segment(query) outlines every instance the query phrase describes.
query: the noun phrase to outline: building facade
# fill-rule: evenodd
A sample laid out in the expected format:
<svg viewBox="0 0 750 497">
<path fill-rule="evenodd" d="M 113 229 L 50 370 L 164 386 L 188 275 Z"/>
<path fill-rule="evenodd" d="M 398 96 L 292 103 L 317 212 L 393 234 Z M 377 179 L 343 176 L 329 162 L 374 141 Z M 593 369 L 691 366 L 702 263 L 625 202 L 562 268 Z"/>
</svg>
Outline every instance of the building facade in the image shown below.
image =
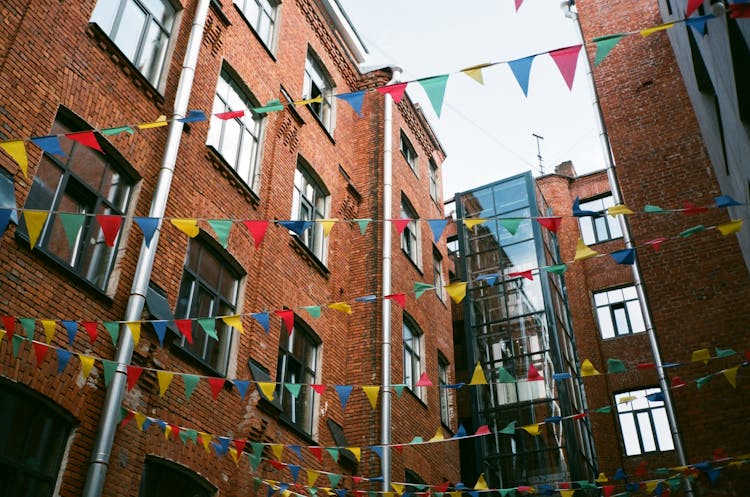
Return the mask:
<svg viewBox="0 0 750 497">
<path fill-rule="evenodd" d="M 381 387 L 382 273 L 380 255 L 384 229 L 396 229 L 383 219 L 383 95 L 366 91 L 360 113 L 335 96 L 385 86 L 393 75 L 388 68 L 365 74 L 358 69 L 367 53 L 337 1 L 140 1 L 31 2 L 7 1 L 0 9 L 0 117 L 2 209 L 9 222 L 0 244 L 3 330 L 0 390 L 4 422 L 0 431 L 0 495 L 81 496 L 92 460 L 108 384 L 122 374 L 129 379 L 104 479 L 102 495 L 151 496 L 166 491 L 196 495 L 243 495 L 288 489 L 314 494 L 313 488 L 375 490 L 380 485 L 353 478 L 380 476 L 380 387 L 371 406 L 363 386 Z M 442 431 L 447 439 L 457 428 L 454 399 L 444 389 L 415 386 L 421 374 L 454 383 L 449 305 L 442 289 L 446 242 L 433 242 L 426 219 L 443 217 L 439 170 L 445 154 L 418 106 L 404 96 L 393 111 L 393 193 L 394 217 L 411 219 L 402 234 L 393 235 L 393 292 L 406 294 L 404 308 L 392 306 L 393 382 L 406 390 L 392 401 L 392 441 L 401 444 Z M 392 481 L 418 484 L 458 480 L 458 445 L 451 443 L 417 445 L 393 452 Z M 163 218 L 150 218 L 169 137 L 165 119 L 183 88 L 183 61 L 193 48 L 198 50 L 188 107 L 207 116 L 186 115 Z M 143 246 L 156 228 L 160 232 L 141 320 L 125 318 Z M 115 363 L 119 336 L 134 339 L 130 366 Z M 200 46 L 190 47 L 191 32 L 202 6 L 208 6 Z M 417 299 L 411 292 L 416 281 L 436 283 L 436 291 Z M 27 166 L 17 158 L 19 140 L 28 156 Z"/>
</svg>

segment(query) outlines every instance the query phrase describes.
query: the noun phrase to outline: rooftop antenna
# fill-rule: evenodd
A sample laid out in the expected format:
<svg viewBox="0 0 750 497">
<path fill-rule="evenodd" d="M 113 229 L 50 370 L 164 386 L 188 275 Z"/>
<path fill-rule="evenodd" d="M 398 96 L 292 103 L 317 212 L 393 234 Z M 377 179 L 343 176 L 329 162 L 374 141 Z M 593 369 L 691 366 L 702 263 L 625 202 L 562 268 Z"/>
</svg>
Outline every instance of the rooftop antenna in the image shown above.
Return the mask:
<svg viewBox="0 0 750 497">
<path fill-rule="evenodd" d="M 544 137 L 535 133 L 532 133 L 532 136 L 536 139 L 538 152 L 537 157 L 539 161 L 539 169 L 540 175 L 544 175 L 544 169 L 540 145 L 540 141 L 544 139 Z"/>
</svg>

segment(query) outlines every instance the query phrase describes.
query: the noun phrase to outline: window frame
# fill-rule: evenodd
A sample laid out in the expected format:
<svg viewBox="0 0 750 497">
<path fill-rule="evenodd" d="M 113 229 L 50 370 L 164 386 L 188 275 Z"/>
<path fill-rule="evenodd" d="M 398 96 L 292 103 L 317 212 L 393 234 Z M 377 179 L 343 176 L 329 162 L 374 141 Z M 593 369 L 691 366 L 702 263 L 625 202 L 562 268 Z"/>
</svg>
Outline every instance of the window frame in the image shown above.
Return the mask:
<svg viewBox="0 0 750 497">
<path fill-rule="evenodd" d="M 426 404 L 426 391 L 425 387 L 415 386 L 422 374 L 426 369 L 424 352 L 425 348 L 424 339 L 424 334 L 414 320 L 408 315 L 404 313 L 402 323 L 403 384 L 422 402 Z M 409 338 L 407 341 L 407 329 L 409 333 Z"/>
<path fill-rule="evenodd" d="M 439 181 L 438 166 L 434 160 L 431 157 L 428 162 L 429 170 L 429 180 L 430 196 L 435 203 L 438 203 L 440 198 L 439 191 Z"/>
<path fill-rule="evenodd" d="M 0 209 L 12 210 L 9 217 L 9 222 L 18 225 L 18 213 L 17 202 L 15 194 L 15 184 L 13 175 L 3 167 L 0 167 Z"/>
<path fill-rule="evenodd" d="M 400 141 L 399 148 L 402 156 L 410 168 L 418 178 L 419 177 L 418 162 L 418 155 L 413 145 L 403 130 L 400 130 Z"/>
<path fill-rule="evenodd" d="M 217 488 L 206 479 L 188 468 L 169 460 L 150 454 L 145 457 L 143 469 L 139 486 L 139 497 L 150 497 L 146 494 L 147 476 L 149 467 L 165 469 L 173 474 L 177 473 L 181 479 L 186 479 L 190 480 L 194 487 L 201 491 L 201 494 L 193 494 L 193 497 L 211 497 L 216 494 Z M 164 477 L 161 472 L 154 482 L 160 480 Z"/>
<path fill-rule="evenodd" d="M 413 263 L 421 270 L 422 265 L 421 242 L 421 233 L 418 222 L 419 216 L 409 200 L 402 194 L 401 205 L 401 219 L 410 219 L 410 221 L 401 233 L 400 242 L 402 250 Z"/>
<path fill-rule="evenodd" d="M 320 59 L 310 48 L 308 48 L 304 70 L 302 99 L 305 100 L 316 98 L 322 95 L 322 102 L 311 103 L 306 106 L 331 137 L 333 136 L 335 125 L 335 102 L 334 93 L 336 87 L 330 74 L 325 68 Z"/>
<path fill-rule="evenodd" d="M 635 285 L 626 285 L 592 292 L 592 304 L 600 336 L 604 340 L 637 334 L 646 331 L 645 321 Z M 623 322 L 618 317 L 617 311 L 623 311 L 627 331 L 623 332 L 619 329 L 618 324 Z M 622 300 L 610 301 L 610 293 L 620 291 Z M 635 305 L 640 313 L 639 317 L 636 313 Z M 606 298 L 607 302 L 598 303 Z M 632 295 L 626 297 L 626 291 Z M 612 333 L 607 330 L 611 327 Z"/>
<path fill-rule="evenodd" d="M 450 383 L 450 364 L 446 358 L 440 353 L 438 353 L 438 383 L 440 411 L 440 415 L 441 423 L 450 429 L 451 427 L 451 420 L 452 402 L 453 398 L 451 389 L 447 388 Z"/>
<path fill-rule="evenodd" d="M 614 199 L 611 193 L 607 193 L 586 199 L 580 202 L 579 206 L 582 211 L 588 210 L 603 213 L 599 216 L 584 216 L 578 218 L 579 228 L 583 242 L 587 245 L 593 245 L 619 239 L 623 237 L 619 222 L 616 217 L 608 216 L 606 212 L 607 208 L 614 206 Z M 597 224 L 597 220 L 603 220 L 603 225 Z M 594 205 L 598 202 L 602 203 L 599 205 Z"/>
<path fill-rule="evenodd" d="M 300 236 L 293 234 L 324 266 L 327 262 L 328 241 L 323 231 L 323 226 L 317 221 L 328 218 L 330 208 L 330 193 L 312 167 L 300 156 L 298 160 L 294 178 L 292 199 L 291 220 L 312 221 L 313 225 Z M 303 193 L 309 186 L 316 195 L 312 199 Z"/>
<path fill-rule="evenodd" d="M 654 387 L 633 390 L 614 393 L 614 401 L 617 411 L 617 417 L 624 451 L 626 457 L 639 456 L 650 453 L 662 453 L 674 450 L 674 443 L 664 401 L 651 401 L 646 398 L 647 395 L 661 392 L 661 388 Z M 637 452 L 631 452 L 633 446 L 626 441 L 623 425 L 623 419 L 629 415 L 632 419 L 632 425 L 637 436 L 638 447 Z M 655 448 L 647 450 L 644 439 L 643 415 L 645 412 L 648 418 L 651 442 Z M 663 434 L 665 429 L 668 436 L 669 445 L 662 450 L 662 445 L 668 439 L 660 440 L 659 432 Z M 634 408 L 633 402 L 646 403 L 645 407 Z M 624 397 L 637 397 L 629 402 L 619 402 Z M 656 411 L 660 413 L 658 421 L 654 416 Z"/>
<path fill-rule="evenodd" d="M 433 279 L 435 287 L 435 292 L 439 300 L 444 303 L 446 302 L 446 292 L 444 288 L 445 283 L 445 277 L 443 269 L 443 258 L 437 247 L 433 244 L 432 250 L 433 270 Z"/>
<path fill-rule="evenodd" d="M 233 3 L 241 15 L 243 19 L 257 37 L 269 51 L 273 54 L 276 47 L 276 43 L 281 0 L 233 0 Z M 257 20 L 250 19 L 250 10 L 248 6 L 255 3 L 257 10 Z M 262 31 L 262 21 L 264 15 L 269 21 L 268 26 L 268 32 L 265 36 Z M 268 13 L 262 4 L 267 4 L 271 8 L 272 12 Z"/>
</svg>

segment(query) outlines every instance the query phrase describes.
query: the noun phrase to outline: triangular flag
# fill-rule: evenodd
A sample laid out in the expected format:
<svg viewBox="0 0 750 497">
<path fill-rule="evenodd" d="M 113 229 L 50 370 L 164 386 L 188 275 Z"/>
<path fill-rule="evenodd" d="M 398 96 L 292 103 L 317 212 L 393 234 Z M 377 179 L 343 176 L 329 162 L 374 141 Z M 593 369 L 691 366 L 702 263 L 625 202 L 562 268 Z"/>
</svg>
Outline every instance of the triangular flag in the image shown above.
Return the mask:
<svg viewBox="0 0 750 497">
<path fill-rule="evenodd" d="M 244 110 L 237 110 L 235 111 L 230 111 L 218 113 L 214 114 L 215 117 L 222 120 L 226 120 L 244 117 Z"/>
<path fill-rule="evenodd" d="M 633 265 L 635 262 L 635 249 L 631 248 L 620 250 L 610 253 L 610 255 L 614 261 L 618 264 L 627 265 Z"/>
<path fill-rule="evenodd" d="M 426 221 L 427 222 L 433 234 L 433 239 L 435 243 L 437 243 L 445 229 L 448 223 L 447 219 L 431 219 Z"/>
<path fill-rule="evenodd" d="M 141 323 L 137 321 L 135 322 L 126 322 L 127 326 L 131 333 L 131 337 L 135 346 L 137 346 L 139 342 L 140 338 Z"/>
<path fill-rule="evenodd" d="M 510 421 L 504 428 L 499 431 L 499 433 L 509 435 L 515 435 L 516 427 L 516 421 Z"/>
<path fill-rule="evenodd" d="M 612 485 L 603 485 L 602 488 L 603 497 L 611 497 L 616 486 Z"/>
<path fill-rule="evenodd" d="M 461 302 L 464 298 L 466 294 L 467 288 L 467 282 L 457 282 L 456 283 L 452 283 L 444 287 L 446 291 L 453 301 L 457 304 Z"/>
<path fill-rule="evenodd" d="M 644 212 L 649 213 L 665 213 L 666 211 L 662 208 L 658 206 L 649 204 L 648 204 L 644 206 Z"/>
<path fill-rule="evenodd" d="M 383 448 L 380 446 L 371 446 L 368 448 L 372 451 L 382 460 L 383 454 Z"/>
<path fill-rule="evenodd" d="M 476 280 L 486 282 L 488 286 L 495 286 L 498 280 L 499 276 L 498 274 L 492 274 L 488 275 L 482 275 L 477 277 Z"/>
<path fill-rule="evenodd" d="M 641 37 L 646 37 L 654 33 L 672 28 L 674 26 L 674 22 L 670 22 L 657 26 L 640 30 Z M 693 2 L 698 0 L 689 0 Z"/>
<path fill-rule="evenodd" d="M 18 335 L 14 335 L 12 338 L 12 352 L 14 359 L 17 359 L 21 345 L 25 342 L 24 338 Z"/>
<path fill-rule="evenodd" d="M 352 313 L 351 307 L 348 303 L 344 302 L 335 302 L 337 303 L 332 303 L 327 305 L 328 308 L 351 315 Z"/>
<path fill-rule="evenodd" d="M 376 88 L 376 91 L 384 95 L 391 95 L 395 103 L 399 103 L 401 100 L 406 89 L 408 83 L 404 82 L 405 83 L 398 83 L 382 87 Z"/>
<path fill-rule="evenodd" d="M 269 101 L 262 107 L 255 107 L 251 110 L 258 114 L 283 111 L 284 105 L 277 99 L 273 99 Z"/>
<path fill-rule="evenodd" d="M 140 129 L 151 129 L 166 126 L 168 123 L 167 119 L 165 115 L 160 115 L 155 121 L 148 123 L 143 123 L 136 126 Z"/>
<path fill-rule="evenodd" d="M 398 495 L 402 495 L 404 492 L 404 490 L 405 486 L 403 484 L 393 483 L 392 481 L 391 485 Z"/>
<path fill-rule="evenodd" d="M 580 207 L 580 201 L 579 197 L 576 197 L 573 203 L 572 208 L 572 215 L 576 217 L 598 217 L 602 215 L 602 213 L 598 211 L 582 210 Z"/>
<path fill-rule="evenodd" d="M 142 232 L 144 237 L 144 241 L 147 247 L 149 247 L 152 239 L 158 227 L 160 222 L 159 218 L 145 217 L 134 217 L 134 222 L 138 225 Z"/>
<path fill-rule="evenodd" d="M 266 234 L 269 222 L 267 221 L 253 221 L 247 220 L 242 222 L 246 227 L 251 235 L 254 241 L 254 245 L 257 250 L 260 245 Z"/>
<path fill-rule="evenodd" d="M 730 357 L 736 355 L 737 353 L 735 350 L 731 349 L 722 349 L 718 347 L 716 347 L 716 356 L 717 358 L 721 358 Z"/>
<path fill-rule="evenodd" d="M 339 449 L 335 447 L 326 447 L 326 450 L 334 461 L 338 463 L 339 455 Z M 330 474 L 329 477 L 330 479 Z"/>
<path fill-rule="evenodd" d="M 308 486 L 313 487 L 320 475 L 318 471 L 310 469 L 306 469 L 307 476 L 308 480 Z"/>
<path fill-rule="evenodd" d="M 318 384 L 311 384 L 310 386 L 314 391 L 320 395 L 324 393 L 326 389 L 326 385 Z"/>
<path fill-rule="evenodd" d="M 721 195 L 716 197 L 715 198 L 715 204 L 717 208 L 724 208 L 732 206 L 740 206 L 744 204 L 738 202 L 728 195 Z"/>
<path fill-rule="evenodd" d="M 215 340 L 218 341 L 219 339 L 218 335 L 215 329 L 216 325 L 216 318 L 201 318 L 196 320 L 204 331 L 206 335 Z"/>
<path fill-rule="evenodd" d="M 623 373 L 627 372 L 625 364 L 620 360 L 612 358 L 609 358 L 607 362 L 607 374 L 618 373 Z"/>
<path fill-rule="evenodd" d="M 582 239 L 579 238 L 577 241 L 577 246 L 574 261 L 581 261 L 594 257 L 599 254 L 590 248 L 584 243 Z"/>
<path fill-rule="evenodd" d="M 561 497 L 573 497 L 573 496 L 576 491 L 575 489 L 570 489 L 566 490 L 560 490 L 559 492 Z"/>
<path fill-rule="evenodd" d="M 227 316 L 224 316 L 220 319 L 228 326 L 235 329 L 240 333 L 244 333 L 244 331 L 240 315 L 231 315 Z"/>
<path fill-rule="evenodd" d="M 100 152 L 104 152 L 99 144 L 93 131 L 79 131 L 81 132 L 66 133 L 65 135 L 67 138 Z"/>
<path fill-rule="evenodd" d="M 35 137 L 30 138 L 30 141 L 40 148 L 46 153 L 52 155 L 66 156 L 60 145 L 58 137 L 54 135 L 49 135 L 51 136 Z"/>
<path fill-rule="evenodd" d="M 540 435 L 541 431 L 541 424 L 533 424 L 529 425 L 521 426 L 520 428 L 526 431 L 529 435 L 536 436 Z"/>
<path fill-rule="evenodd" d="M 217 400 L 218 396 L 222 390 L 226 382 L 225 378 L 209 377 L 207 380 L 210 386 L 212 394 L 214 400 Z"/>
<path fill-rule="evenodd" d="M 262 326 L 264 330 L 267 334 L 269 333 L 270 317 L 268 312 L 263 312 L 259 313 L 252 313 L 251 316 L 254 319 Z"/>
<path fill-rule="evenodd" d="M 306 311 L 310 316 L 314 318 L 318 318 L 322 315 L 321 308 L 320 306 L 303 306 L 302 309 Z"/>
<path fill-rule="evenodd" d="M 501 366 L 499 367 L 498 368 L 498 382 L 501 383 L 515 383 L 517 379 L 513 377 L 506 369 Z"/>
<path fill-rule="evenodd" d="M 171 222 L 174 226 L 191 238 L 195 237 L 199 234 L 200 230 L 195 219 L 172 219 Z"/>
<path fill-rule="evenodd" d="M 581 365 L 581 376 L 584 377 L 592 376 L 601 374 L 592 364 L 589 359 L 585 359 Z"/>
<path fill-rule="evenodd" d="M 406 302 L 406 295 L 403 293 L 399 293 L 397 294 L 393 294 L 384 296 L 383 298 L 387 300 L 391 300 L 398 303 L 402 308 L 405 308 Z"/>
<path fill-rule="evenodd" d="M 199 122 L 206 121 L 207 118 L 204 112 L 200 110 L 189 110 L 187 115 L 183 118 L 177 119 L 177 121 L 184 123 Z"/>
<path fill-rule="evenodd" d="M 0 142 L 0 146 L 18 165 L 25 177 L 28 177 L 27 173 L 28 167 L 28 160 L 24 142 L 21 140 Z"/>
<path fill-rule="evenodd" d="M 193 340 L 192 332 L 193 322 L 188 319 L 181 319 L 179 320 L 174 320 L 175 325 L 183 336 L 184 336 L 187 343 L 192 344 Z"/>
<path fill-rule="evenodd" d="M 705 348 L 704 349 L 700 349 L 692 352 L 691 362 L 698 362 L 702 361 L 706 365 L 711 358 L 709 349 Z"/>
<path fill-rule="evenodd" d="M 94 344 L 97 338 L 98 334 L 97 327 L 97 322 L 85 321 L 80 324 L 82 324 L 89 337 L 92 344 Z"/>
<path fill-rule="evenodd" d="M 324 100 L 322 95 L 317 95 L 319 96 L 303 100 L 293 102 L 295 106 L 303 106 L 315 103 L 320 103 Z"/>
<path fill-rule="evenodd" d="M 493 64 L 489 63 L 480 64 L 462 69 L 461 72 L 465 74 L 480 84 L 483 85 L 484 82 L 483 79 L 482 69 L 492 66 Z"/>
<path fill-rule="evenodd" d="M 286 309 L 284 310 L 278 310 L 274 311 L 274 314 L 280 317 L 288 333 L 291 335 L 294 325 L 294 311 Z"/>
<path fill-rule="evenodd" d="M 469 385 L 483 385 L 487 384 L 487 380 L 484 372 L 481 366 L 481 362 L 477 362 L 472 375 Z"/>
<path fill-rule="evenodd" d="M 297 220 L 283 220 L 281 221 L 277 221 L 278 225 L 282 226 L 292 232 L 299 237 L 300 237 L 309 229 L 313 226 L 313 221 Z"/>
<path fill-rule="evenodd" d="M 613 217 L 620 215 L 631 215 L 635 213 L 625 205 L 619 204 L 621 205 L 617 205 L 607 208 L 607 214 Z"/>
<path fill-rule="evenodd" d="M 406 386 L 405 384 L 395 384 L 397 385 L 392 385 L 393 388 L 396 393 L 398 398 L 402 398 L 401 397 Z"/>
<path fill-rule="evenodd" d="M 415 282 L 414 287 L 415 299 L 419 299 L 426 291 L 431 290 L 437 288 L 433 285 L 420 282 Z"/>
<path fill-rule="evenodd" d="M 366 395 L 373 409 L 375 409 L 377 404 L 378 395 L 380 390 L 380 386 L 362 386 L 362 390 Z"/>
<path fill-rule="evenodd" d="M 257 386 L 260 391 L 263 395 L 268 401 L 273 401 L 276 387 L 276 383 L 270 382 L 257 382 Z"/>
<path fill-rule="evenodd" d="M 352 453 L 358 463 L 361 461 L 361 448 L 359 447 L 347 447 L 346 449 L 350 452 Z"/>
<path fill-rule="evenodd" d="M 34 338 L 35 324 L 35 320 L 32 318 L 19 318 L 19 322 L 20 322 L 22 327 L 26 333 L 28 340 L 33 340 Z"/>
<path fill-rule="evenodd" d="M 174 373 L 166 371 L 161 371 L 157 371 L 157 378 L 159 386 L 159 392 L 160 397 L 163 397 L 170 385 L 174 377 Z"/>
<path fill-rule="evenodd" d="M 366 92 L 365 90 L 355 92 L 335 95 L 336 97 L 345 101 L 353 108 L 357 115 L 361 117 L 363 116 L 362 111 L 364 96 Z"/>
<path fill-rule="evenodd" d="M 404 231 L 407 226 L 414 220 L 411 219 L 392 219 L 390 220 L 392 224 L 396 229 L 398 234 L 401 235 Z"/>
<path fill-rule="evenodd" d="M 106 360 L 102 360 L 103 371 L 104 379 L 105 386 L 109 386 L 117 370 L 118 364 L 114 361 Z"/>
<path fill-rule="evenodd" d="M 484 477 L 484 473 L 480 474 L 474 487 L 474 490 L 488 490 L 489 488 Z"/>
<path fill-rule="evenodd" d="M 561 275 L 565 273 L 567 269 L 567 265 L 565 264 L 558 264 L 560 265 L 548 266 L 541 268 L 542 270 L 556 274 Z"/>
<path fill-rule="evenodd" d="M 524 219 L 518 218 L 505 218 L 497 220 L 512 236 L 516 235 L 519 226 Z"/>
<path fill-rule="evenodd" d="M 78 329 L 78 323 L 75 321 L 66 320 L 62 320 L 61 323 L 67 332 L 69 345 L 73 345 Z"/>
<path fill-rule="evenodd" d="M 195 389 L 198 385 L 200 381 L 201 377 L 196 375 L 186 374 L 182 375 L 184 385 L 185 395 L 186 401 L 189 401 Z"/>
<path fill-rule="evenodd" d="M 732 220 L 731 222 L 722 224 L 716 227 L 722 235 L 727 236 L 739 232 L 742 227 L 743 223 L 743 219 L 738 219 L 736 220 Z"/>
<path fill-rule="evenodd" d="M 127 368 L 127 387 L 128 391 L 132 390 L 132 389 L 136 384 L 143 371 L 143 368 L 138 366 L 128 365 Z"/>
<path fill-rule="evenodd" d="M 580 52 L 582 45 L 577 45 L 548 52 L 551 57 L 552 57 L 565 81 L 570 90 L 572 90 L 579 52 Z"/>
<path fill-rule="evenodd" d="M 418 81 L 424 89 L 438 118 L 440 117 L 444 98 L 445 90 L 448 79 L 448 74 L 421 79 Z"/>
<path fill-rule="evenodd" d="M 36 342 L 32 342 L 32 346 L 36 359 L 37 367 L 40 367 L 47 354 L 49 349 L 49 345 Z"/>
<path fill-rule="evenodd" d="M 292 464 L 287 464 L 287 468 L 289 471 L 292 478 L 292 481 L 296 483 L 298 479 L 299 476 L 300 466 Z"/>
<path fill-rule="evenodd" d="M 516 278 L 521 277 L 531 281 L 533 281 L 533 275 L 532 270 L 526 270 L 524 271 L 516 272 L 512 272 L 507 275 L 510 278 Z"/>
<path fill-rule="evenodd" d="M 553 380 L 557 382 L 566 380 L 572 378 L 572 374 L 568 372 L 563 372 L 565 373 L 553 373 Z"/>
<path fill-rule="evenodd" d="M 532 63 L 536 55 L 532 55 L 527 57 L 515 60 L 509 61 L 508 65 L 522 90 L 525 96 L 528 96 L 529 79 Z"/>
<path fill-rule="evenodd" d="M 57 372 L 60 374 L 65 370 L 69 361 L 72 356 L 72 353 L 66 350 L 62 349 L 56 349 L 58 364 Z"/>
<path fill-rule="evenodd" d="M 688 0 L 686 8 L 685 17 L 686 18 L 690 17 L 702 4 L 703 6 L 703 1 L 701 0 Z"/>
<path fill-rule="evenodd" d="M 299 395 L 301 388 L 301 384 L 293 383 L 284 383 L 284 387 L 288 390 L 293 397 L 293 398 L 297 399 Z"/>
<path fill-rule="evenodd" d="M 334 387 L 339 397 L 340 402 L 343 410 L 345 410 L 349 397 L 353 388 L 351 385 L 337 385 Z"/>
<path fill-rule="evenodd" d="M 739 366 L 735 366 L 737 367 L 730 368 L 723 371 L 723 373 L 725 377 L 732 387 L 736 389 L 736 379 L 738 372 Z"/>
<path fill-rule="evenodd" d="M 361 234 L 364 235 L 366 231 L 368 224 L 373 220 L 369 219 L 355 219 L 354 221 L 358 224 Z"/>
<path fill-rule="evenodd" d="M 243 380 L 235 379 L 231 381 L 237 389 L 240 396 L 242 400 L 244 400 L 250 383 L 248 380 Z"/>
<path fill-rule="evenodd" d="M 40 321 L 43 327 L 47 344 L 50 344 L 53 338 L 54 338 L 56 326 L 56 322 L 53 320 L 42 319 Z"/>
<path fill-rule="evenodd" d="M 24 210 L 23 214 L 26 224 L 29 237 L 30 245 L 32 249 L 36 246 L 37 241 L 48 216 L 48 211 Z"/>
<path fill-rule="evenodd" d="M 620 33 L 596 38 L 592 40 L 596 46 L 596 52 L 594 64 L 595 67 L 599 65 L 619 42 L 623 37 L 627 36 L 627 33 Z"/>
<path fill-rule="evenodd" d="M 536 219 L 539 224 L 550 232 L 557 233 L 560 227 L 562 219 L 561 217 L 538 217 Z"/>
<path fill-rule="evenodd" d="M 333 227 L 336 223 L 339 220 L 334 218 L 335 219 L 322 219 L 315 221 L 317 222 L 322 226 L 323 232 L 325 237 L 328 237 Z"/>
<path fill-rule="evenodd" d="M 308 449 L 314 456 L 318 461 L 322 463 L 322 454 L 323 456 L 322 448 L 319 446 L 309 446 Z"/>
<path fill-rule="evenodd" d="M 466 218 L 468 219 L 463 219 L 463 222 L 467 229 L 471 230 L 472 229 L 476 226 L 480 225 L 486 222 L 487 220 L 488 219 L 480 218 Z"/>
<path fill-rule="evenodd" d="M 542 375 L 539 372 L 534 365 L 535 364 L 529 364 L 529 366 L 527 376 L 527 381 L 540 381 L 544 379 Z"/>
<path fill-rule="evenodd" d="M 424 387 L 433 386 L 433 384 L 430 380 L 427 374 L 427 372 L 422 372 L 418 381 L 413 385 L 416 387 Z"/>
<path fill-rule="evenodd" d="M 117 127 L 107 128 L 100 130 L 101 134 L 108 136 L 116 136 L 122 133 L 126 132 L 132 135 L 135 133 L 135 130 L 129 126 L 121 126 Z"/>
<path fill-rule="evenodd" d="M 227 248 L 228 239 L 233 222 L 234 221 L 229 220 L 219 219 L 212 219 L 207 221 L 215 233 L 219 242 L 223 248 Z"/>
</svg>

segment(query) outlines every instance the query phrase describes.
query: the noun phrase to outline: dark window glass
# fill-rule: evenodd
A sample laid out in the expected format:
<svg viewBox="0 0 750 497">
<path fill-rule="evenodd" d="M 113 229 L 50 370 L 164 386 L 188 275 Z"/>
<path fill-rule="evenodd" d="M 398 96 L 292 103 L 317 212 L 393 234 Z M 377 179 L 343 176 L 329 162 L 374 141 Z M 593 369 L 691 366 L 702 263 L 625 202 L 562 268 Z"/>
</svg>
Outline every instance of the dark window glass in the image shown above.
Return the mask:
<svg viewBox="0 0 750 497">
<path fill-rule="evenodd" d="M 188 469 L 171 462 L 153 457 L 147 457 L 141 481 L 139 497 L 164 497 L 168 496 L 201 497 L 212 497 L 215 493 L 215 488 L 206 480 Z"/>
<path fill-rule="evenodd" d="M 281 325 L 277 371 L 277 380 L 279 384 L 276 395 L 282 406 L 282 418 L 306 433 L 311 434 L 313 429 L 314 409 L 314 401 L 311 388 L 302 388 L 296 398 L 284 387 L 284 383 L 309 385 L 315 383 L 318 359 L 318 339 L 297 320 L 291 334 Z"/>
</svg>

